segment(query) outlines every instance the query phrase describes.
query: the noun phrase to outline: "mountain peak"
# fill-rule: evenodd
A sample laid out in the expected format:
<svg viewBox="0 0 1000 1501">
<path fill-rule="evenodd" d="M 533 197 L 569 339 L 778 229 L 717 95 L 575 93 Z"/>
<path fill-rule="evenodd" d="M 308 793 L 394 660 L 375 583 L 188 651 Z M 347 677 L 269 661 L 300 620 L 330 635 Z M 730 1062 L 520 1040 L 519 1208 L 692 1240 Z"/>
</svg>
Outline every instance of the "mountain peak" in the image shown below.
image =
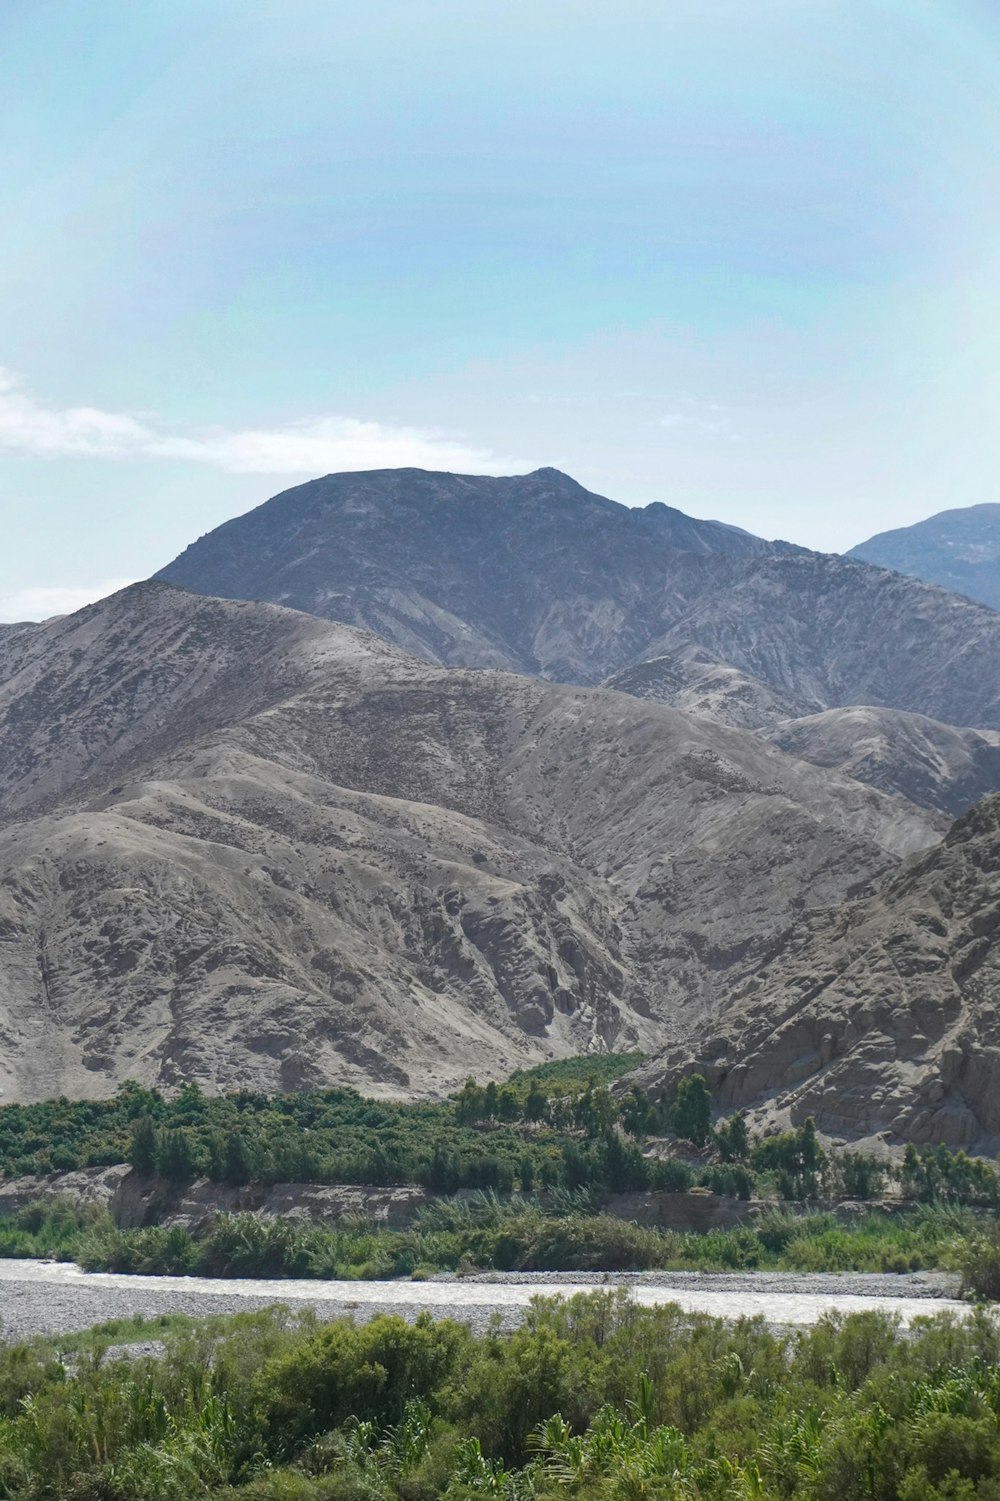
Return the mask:
<svg viewBox="0 0 1000 1501">
<path fill-rule="evenodd" d="M 571 476 L 555 467 L 549 466 L 544 466 L 528 473 L 524 478 L 531 480 L 544 480 L 570 486 L 580 490 L 585 490 L 583 486 Z"/>
</svg>

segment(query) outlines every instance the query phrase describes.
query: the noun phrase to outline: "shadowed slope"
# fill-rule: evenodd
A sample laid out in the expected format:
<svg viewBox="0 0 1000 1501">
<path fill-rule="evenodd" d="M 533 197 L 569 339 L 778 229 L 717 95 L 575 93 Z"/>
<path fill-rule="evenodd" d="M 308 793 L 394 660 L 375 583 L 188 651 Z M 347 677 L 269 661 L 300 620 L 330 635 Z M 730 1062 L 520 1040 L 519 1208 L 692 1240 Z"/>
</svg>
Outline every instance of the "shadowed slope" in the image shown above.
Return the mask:
<svg viewBox="0 0 1000 1501">
<path fill-rule="evenodd" d="M 556 681 L 596 684 L 612 677 L 617 687 L 751 727 L 860 702 L 895 707 L 951 723 L 1000 726 L 1000 614 L 927 585 L 856 562 L 766 542 L 717 523 L 697 521 L 659 504 L 634 510 L 588 492 L 567 476 L 546 468 L 529 475 L 502 479 L 398 470 L 332 475 L 289 490 L 198 540 L 157 576 L 211 595 L 265 599 L 370 629 L 435 664 L 512 669 Z"/>
</svg>

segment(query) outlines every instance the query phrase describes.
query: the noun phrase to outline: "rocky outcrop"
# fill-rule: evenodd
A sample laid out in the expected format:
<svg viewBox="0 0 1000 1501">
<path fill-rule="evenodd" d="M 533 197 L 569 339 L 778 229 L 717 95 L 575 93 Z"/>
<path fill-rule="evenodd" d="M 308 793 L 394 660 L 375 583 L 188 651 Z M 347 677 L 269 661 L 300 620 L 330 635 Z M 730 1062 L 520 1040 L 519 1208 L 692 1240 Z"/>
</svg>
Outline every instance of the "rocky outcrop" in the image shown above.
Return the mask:
<svg viewBox="0 0 1000 1501">
<path fill-rule="evenodd" d="M 872 896 L 801 924 L 763 964 L 752 966 L 730 986 L 715 1023 L 642 1068 L 639 1078 L 656 1092 L 671 1088 L 686 1072 L 703 1071 L 722 1110 L 746 1110 L 762 1125 L 798 1122 L 812 1114 L 823 1131 L 852 1141 L 886 1134 L 895 1140 L 934 1141 L 995 1152 L 1000 1142 L 1000 795 L 985 799 L 955 824 L 942 844 L 906 863 Z"/>
<path fill-rule="evenodd" d="M 655 1048 L 713 1008 L 727 973 L 766 954 L 806 907 L 838 902 L 938 836 L 936 817 L 772 748 L 754 735 L 611 692 L 561 686 L 506 675 L 435 669 L 362 632 L 267 605 L 213 601 L 157 583 L 133 588 L 0 649 L 0 804 L 9 822 L 0 831 L 0 1082 L 5 1099 L 107 1095 L 125 1077 L 169 1087 L 194 1078 L 208 1088 L 291 1088 L 339 1083 L 386 1095 L 440 1095 L 471 1072 L 501 1074 L 523 1065 L 594 1048 Z"/>
<path fill-rule="evenodd" d="M 182 1188 L 158 1179 L 144 1178 L 126 1164 L 0 1181 L 0 1215 L 12 1215 L 32 1204 L 53 1199 L 65 1199 L 106 1209 L 120 1226 L 134 1228 L 153 1224 L 197 1230 L 219 1213 L 253 1212 L 263 1218 L 293 1218 L 326 1225 L 347 1218 L 361 1218 L 392 1229 L 410 1224 L 421 1207 L 433 1196 L 416 1186 L 331 1185 L 321 1184 L 250 1184 L 238 1187 L 201 1180 Z"/>
</svg>

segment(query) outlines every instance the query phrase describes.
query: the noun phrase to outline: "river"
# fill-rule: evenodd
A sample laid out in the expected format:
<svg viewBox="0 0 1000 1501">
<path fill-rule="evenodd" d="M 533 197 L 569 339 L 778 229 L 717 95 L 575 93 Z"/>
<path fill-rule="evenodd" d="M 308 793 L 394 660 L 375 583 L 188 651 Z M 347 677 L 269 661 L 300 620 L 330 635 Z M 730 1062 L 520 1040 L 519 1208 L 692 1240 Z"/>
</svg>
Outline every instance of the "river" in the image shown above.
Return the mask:
<svg viewBox="0 0 1000 1501">
<path fill-rule="evenodd" d="M 518 1322 L 531 1299 L 540 1294 L 568 1296 L 611 1286 L 626 1286 L 637 1302 L 647 1307 L 675 1302 L 685 1310 L 728 1318 L 761 1315 L 773 1326 L 811 1325 L 826 1313 L 880 1310 L 897 1316 L 902 1324 L 943 1311 L 966 1315 L 969 1306 L 948 1295 L 954 1288 L 940 1275 L 738 1273 L 734 1274 L 515 1274 L 421 1281 L 309 1281 L 285 1279 L 228 1279 L 88 1273 L 71 1264 L 24 1260 L 0 1260 L 0 1333 L 6 1339 L 83 1329 L 112 1318 L 167 1313 L 224 1314 L 281 1303 L 293 1308 L 312 1307 L 324 1319 L 346 1312 L 363 1319 L 383 1310 L 411 1316 L 421 1310 L 462 1319 L 481 1331 L 497 1315 L 507 1327 Z"/>
</svg>

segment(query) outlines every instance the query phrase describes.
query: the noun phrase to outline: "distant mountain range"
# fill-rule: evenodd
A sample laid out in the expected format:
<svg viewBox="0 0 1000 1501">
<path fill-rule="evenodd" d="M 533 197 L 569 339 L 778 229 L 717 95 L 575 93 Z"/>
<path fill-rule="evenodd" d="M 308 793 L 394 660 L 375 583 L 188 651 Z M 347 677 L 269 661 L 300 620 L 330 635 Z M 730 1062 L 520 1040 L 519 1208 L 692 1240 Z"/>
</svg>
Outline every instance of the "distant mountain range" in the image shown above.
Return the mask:
<svg viewBox="0 0 1000 1501">
<path fill-rule="evenodd" d="M 1000 609 L 1000 503 L 986 503 L 967 508 L 947 510 L 911 526 L 881 533 L 852 549 L 848 556 L 927 581 Z"/>
<path fill-rule="evenodd" d="M 401 470 L 334 475 L 291 489 L 200 539 L 156 577 L 220 597 L 260 599 L 365 628 L 438 665 L 505 668 L 559 682 L 611 686 L 751 728 L 858 703 L 901 709 L 961 726 L 1000 727 L 1000 615 L 919 582 L 846 560 L 764 541 L 714 522 L 698 522 L 658 504 L 637 511 L 590 493 L 564 474 L 548 468 L 522 477 L 497 479 Z"/>
</svg>

